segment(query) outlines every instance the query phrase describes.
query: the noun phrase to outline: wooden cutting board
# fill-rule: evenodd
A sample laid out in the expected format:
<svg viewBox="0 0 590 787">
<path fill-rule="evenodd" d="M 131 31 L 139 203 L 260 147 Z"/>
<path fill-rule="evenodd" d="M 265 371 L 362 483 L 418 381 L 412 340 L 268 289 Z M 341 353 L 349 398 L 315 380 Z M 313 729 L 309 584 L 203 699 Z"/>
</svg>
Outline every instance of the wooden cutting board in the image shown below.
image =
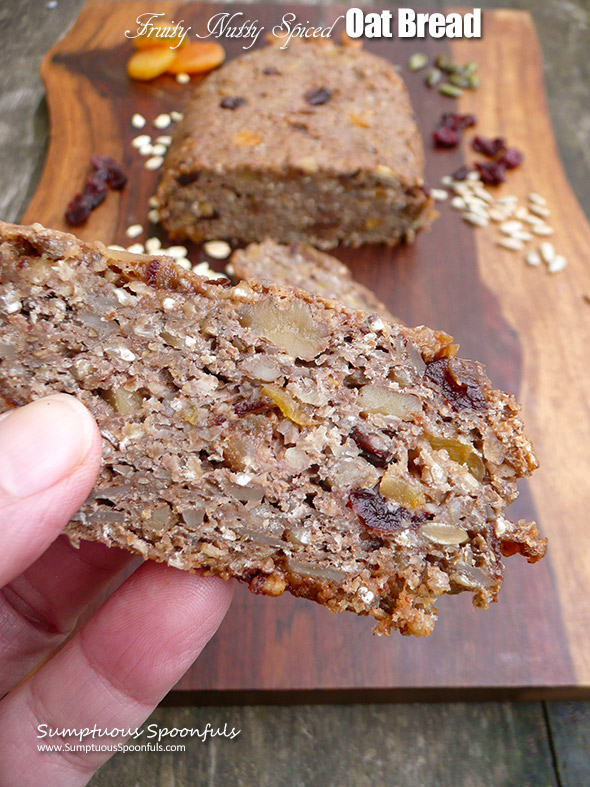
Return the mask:
<svg viewBox="0 0 590 787">
<path fill-rule="evenodd" d="M 526 161 L 497 192 L 525 197 L 532 190 L 548 198 L 556 245 L 569 261 L 568 269 L 554 277 L 525 265 L 521 255 L 499 248 L 492 228 L 473 230 L 445 203 L 430 233 L 421 235 L 413 246 L 389 250 L 379 247 L 337 251 L 337 256 L 349 263 L 356 277 L 379 293 L 393 312 L 410 324 L 424 323 L 450 331 L 462 345 L 462 355 L 484 361 L 495 384 L 517 394 L 542 465 L 511 510 L 512 517 L 535 518 L 551 541 L 547 559 L 532 567 L 517 557 L 507 560 L 506 582 L 499 603 L 486 612 L 472 610 L 468 595 L 440 600 L 440 621 L 428 639 L 372 638 L 370 621 L 345 614 L 336 617 L 313 603 L 285 596 L 275 600 L 252 596 L 242 586 L 218 635 L 178 685 L 175 701 L 373 699 L 590 696 L 590 528 L 586 525 L 590 502 L 590 378 L 587 347 L 590 337 L 590 306 L 582 296 L 590 291 L 590 228 L 563 174 L 549 120 L 543 83 L 541 54 L 530 16 L 517 11 L 484 12 L 484 39 L 445 42 L 385 40 L 366 42 L 367 48 L 401 65 L 427 145 L 427 181 L 432 185 L 473 157 L 466 141 L 462 150 L 434 151 L 429 135 L 442 111 L 475 112 L 481 135 L 502 135 L 526 153 Z M 159 113 L 182 108 L 193 89 L 165 76 L 147 85 L 129 82 L 124 64 L 133 49 L 123 34 L 146 9 L 144 1 L 123 3 L 91 0 L 67 35 L 47 54 L 42 67 L 52 124 L 45 173 L 23 219 L 64 230 L 63 208 L 84 180 L 92 153 L 109 154 L 124 162 L 131 179 L 121 194 L 112 193 L 78 232 L 79 237 L 129 245 L 124 229 L 135 222 L 146 226 L 147 203 L 158 179 L 132 147 L 131 115 L 136 111 L 148 118 L 147 133 L 158 134 L 151 123 Z M 458 62 L 478 61 L 482 87 L 454 101 L 424 87 L 424 73 L 409 73 L 407 58 L 418 49 L 433 56 L 446 50 Z M 346 9 L 341 7 L 247 5 L 229 7 L 270 30 L 289 9 L 303 22 L 329 24 Z M 158 3 L 158 9 L 200 31 L 221 5 Z M 228 57 L 239 55 L 243 41 L 225 40 Z M 195 245 L 190 252 L 194 263 L 204 257 Z"/>
</svg>

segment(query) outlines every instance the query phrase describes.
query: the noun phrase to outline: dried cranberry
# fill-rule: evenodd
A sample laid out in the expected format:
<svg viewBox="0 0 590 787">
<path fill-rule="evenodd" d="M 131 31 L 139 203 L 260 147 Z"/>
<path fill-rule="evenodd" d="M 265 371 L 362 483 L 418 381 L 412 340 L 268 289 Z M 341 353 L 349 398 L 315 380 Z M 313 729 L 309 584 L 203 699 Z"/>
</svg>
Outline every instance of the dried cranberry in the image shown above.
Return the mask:
<svg viewBox="0 0 590 787">
<path fill-rule="evenodd" d="M 65 214 L 66 222 L 71 226 L 81 226 L 88 218 L 92 209 L 92 205 L 90 199 L 85 195 L 81 193 L 77 193 L 68 205 Z"/>
<path fill-rule="evenodd" d="M 450 148 L 455 147 L 459 143 L 462 131 L 467 127 L 475 125 L 476 121 L 475 116 L 471 114 L 463 115 L 448 112 L 442 114 L 437 126 L 433 134 L 434 143 L 438 147 Z"/>
<path fill-rule="evenodd" d="M 332 98 L 332 93 L 330 89 L 326 87 L 322 87 L 315 89 L 311 89 L 306 92 L 304 96 L 308 104 L 313 105 L 322 105 L 328 102 Z"/>
<path fill-rule="evenodd" d="M 179 174 L 176 179 L 178 184 L 182 186 L 190 185 L 198 179 L 200 175 L 200 171 L 192 171 L 194 172 L 182 173 Z"/>
<path fill-rule="evenodd" d="M 234 406 L 235 415 L 242 416 L 249 413 L 258 412 L 262 410 L 268 410 L 269 404 L 268 400 L 257 398 L 253 398 L 237 402 Z"/>
<path fill-rule="evenodd" d="M 457 181 L 464 181 L 471 170 L 468 166 L 462 166 L 452 174 L 452 178 Z"/>
<path fill-rule="evenodd" d="M 460 140 L 459 135 L 456 131 L 451 128 L 443 126 L 433 132 L 433 138 L 434 142 L 437 147 L 452 148 L 458 145 Z"/>
<path fill-rule="evenodd" d="M 484 409 L 487 405 L 485 398 L 480 387 L 482 373 L 479 371 L 480 367 L 474 367 L 473 362 L 462 360 L 445 358 L 428 363 L 425 373 L 426 377 L 439 386 L 444 396 L 456 410 L 465 409 Z"/>
<path fill-rule="evenodd" d="M 524 158 L 524 154 L 516 148 L 511 147 L 506 149 L 498 159 L 499 163 L 503 164 L 506 168 L 511 169 L 520 165 Z"/>
<path fill-rule="evenodd" d="M 127 181 L 127 177 L 123 170 L 122 166 L 116 160 L 109 156 L 100 156 L 96 155 L 91 158 L 91 163 L 96 171 L 97 176 L 104 180 L 111 189 L 118 190 L 122 189 Z"/>
<path fill-rule="evenodd" d="M 400 530 L 411 516 L 407 510 L 400 506 L 389 504 L 376 490 L 359 488 L 351 491 L 348 500 L 348 504 L 353 511 L 361 520 L 366 527 L 384 532 L 394 532 Z"/>
<path fill-rule="evenodd" d="M 506 145 L 505 139 L 501 137 L 491 138 L 487 138 L 480 136 L 475 136 L 472 142 L 472 147 L 474 151 L 482 154 L 491 158 L 493 158 L 500 152 L 505 149 Z"/>
<path fill-rule="evenodd" d="M 475 166 L 479 172 L 482 182 L 489 185 L 497 185 L 505 181 L 505 164 L 497 160 L 487 162 L 476 162 Z"/>
<path fill-rule="evenodd" d="M 375 446 L 371 435 L 365 433 L 356 427 L 354 427 L 350 435 L 353 440 L 361 451 L 361 455 L 368 461 L 375 466 L 380 467 L 386 467 L 389 457 L 389 452 L 377 446 Z"/>
<path fill-rule="evenodd" d="M 84 194 L 88 199 L 93 209 L 102 203 L 106 196 L 108 189 L 106 182 L 95 174 L 88 177 L 85 183 L 84 190 Z"/>
<path fill-rule="evenodd" d="M 472 114 L 461 115 L 461 114 L 447 112 L 442 114 L 438 126 L 449 128 L 455 131 L 461 131 L 468 127 L 474 126 L 477 122 L 476 117 Z"/>
<path fill-rule="evenodd" d="M 232 97 L 227 97 L 221 100 L 220 105 L 221 108 L 228 109 L 233 111 L 246 104 L 248 102 L 245 98 L 238 96 L 230 96 Z"/>
</svg>

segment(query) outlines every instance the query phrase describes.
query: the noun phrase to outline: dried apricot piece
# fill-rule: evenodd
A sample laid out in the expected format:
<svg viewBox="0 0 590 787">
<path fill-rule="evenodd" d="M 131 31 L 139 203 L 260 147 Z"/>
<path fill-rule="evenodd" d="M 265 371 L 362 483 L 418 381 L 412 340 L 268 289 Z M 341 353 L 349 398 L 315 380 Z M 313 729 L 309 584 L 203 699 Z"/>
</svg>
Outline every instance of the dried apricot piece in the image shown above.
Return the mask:
<svg viewBox="0 0 590 787">
<path fill-rule="evenodd" d="M 177 26 L 166 20 L 158 20 L 150 23 L 149 35 L 145 34 L 139 35 L 132 39 L 133 45 L 137 50 L 142 50 L 162 48 L 167 47 L 174 48 L 184 46 L 188 43 L 185 35 L 184 37 L 171 35 Z"/>
<path fill-rule="evenodd" d="M 198 41 L 189 44 L 185 47 L 177 52 L 174 60 L 168 70 L 171 74 L 186 73 L 200 73 L 209 71 L 221 65 L 225 58 L 225 50 L 219 43 L 207 41 Z"/>
<path fill-rule="evenodd" d="M 167 47 L 162 48 L 139 51 L 132 55 L 127 64 L 127 72 L 129 77 L 133 79 L 145 81 L 150 80 L 166 72 L 169 67 L 176 57 L 176 53 Z"/>
</svg>

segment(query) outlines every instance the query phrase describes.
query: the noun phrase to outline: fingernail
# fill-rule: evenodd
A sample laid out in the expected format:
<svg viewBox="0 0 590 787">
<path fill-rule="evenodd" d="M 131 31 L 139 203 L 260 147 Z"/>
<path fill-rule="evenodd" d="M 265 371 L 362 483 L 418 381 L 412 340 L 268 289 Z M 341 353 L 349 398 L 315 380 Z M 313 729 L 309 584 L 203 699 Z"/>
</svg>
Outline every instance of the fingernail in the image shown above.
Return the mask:
<svg viewBox="0 0 590 787">
<path fill-rule="evenodd" d="M 20 498 L 28 497 L 51 487 L 72 472 L 82 461 L 89 451 L 94 431 L 92 420 L 83 405 L 73 397 L 63 394 L 57 394 L 37 401 L 11 412 L 0 421 L 0 487 L 9 495 Z"/>
</svg>

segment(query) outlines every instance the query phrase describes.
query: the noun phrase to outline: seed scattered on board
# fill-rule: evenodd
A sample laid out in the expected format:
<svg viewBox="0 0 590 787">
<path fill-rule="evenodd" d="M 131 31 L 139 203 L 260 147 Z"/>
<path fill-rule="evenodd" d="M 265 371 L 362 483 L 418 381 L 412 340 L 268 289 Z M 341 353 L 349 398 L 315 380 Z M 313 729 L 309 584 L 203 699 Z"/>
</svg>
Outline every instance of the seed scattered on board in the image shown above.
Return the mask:
<svg viewBox="0 0 590 787">
<path fill-rule="evenodd" d="M 544 261 L 548 273 L 553 274 L 563 271 L 567 264 L 565 256 L 557 253 L 552 243 L 543 240 L 537 249 L 527 248 L 527 244 L 554 234 L 554 229 L 546 222 L 551 212 L 544 197 L 536 192 L 528 193 L 526 205 L 520 204 L 517 195 L 507 195 L 497 198 L 482 184 L 478 171 L 470 171 L 464 179 L 458 180 L 447 174 L 441 178 L 441 189 L 431 189 L 431 195 L 435 201 L 444 201 L 452 194 L 449 205 L 461 214 L 462 220 L 475 227 L 487 227 L 492 221 L 500 237 L 496 241 L 496 245 L 511 252 L 524 252 L 524 261 L 528 266 L 539 267 Z"/>
<path fill-rule="evenodd" d="M 215 259 L 226 259 L 231 253 L 231 247 L 226 241 L 218 240 L 212 240 L 214 241 L 209 241 L 204 244 L 203 249 L 207 255 Z"/>
</svg>

